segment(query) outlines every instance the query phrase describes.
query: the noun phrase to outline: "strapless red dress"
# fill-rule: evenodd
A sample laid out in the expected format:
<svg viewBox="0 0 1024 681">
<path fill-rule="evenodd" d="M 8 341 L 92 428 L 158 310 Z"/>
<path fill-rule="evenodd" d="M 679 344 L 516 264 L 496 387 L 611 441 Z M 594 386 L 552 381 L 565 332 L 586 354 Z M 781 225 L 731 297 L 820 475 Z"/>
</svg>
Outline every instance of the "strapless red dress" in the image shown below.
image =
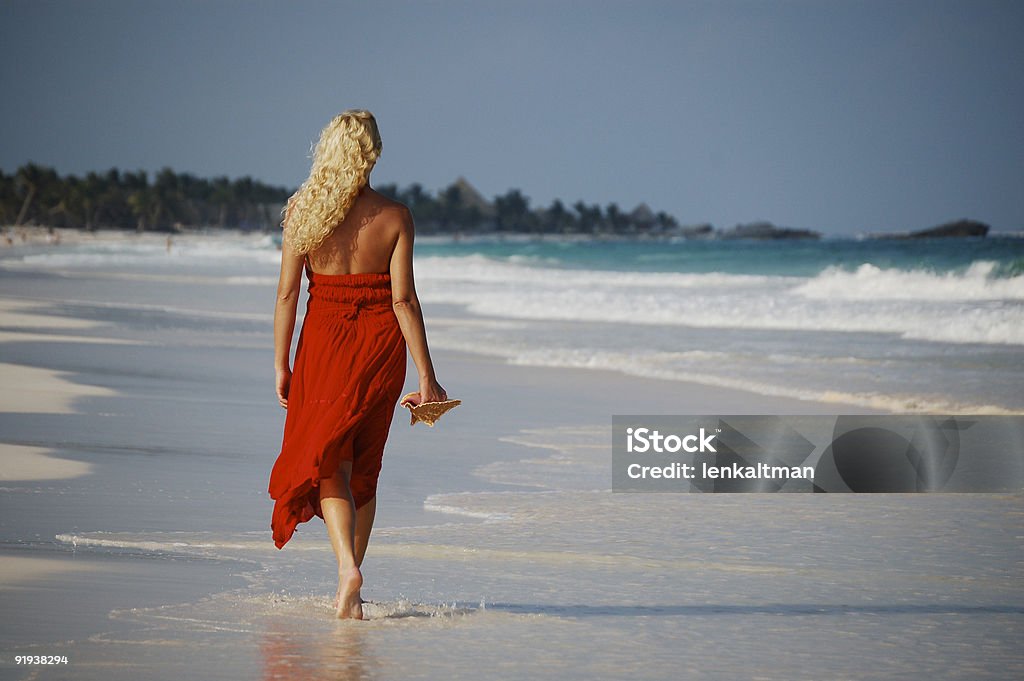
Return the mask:
<svg viewBox="0 0 1024 681">
<path fill-rule="evenodd" d="M 271 524 L 275 545 L 280 549 L 289 541 L 297 525 L 316 516 L 324 519 L 319 502 L 319 481 L 334 476 L 342 461 L 352 460 L 350 486 L 357 509 L 374 498 L 385 445 L 394 411 L 404 384 L 406 368 L 406 344 L 392 306 L 390 274 L 382 273 L 327 275 L 313 272 L 306 263 L 309 298 L 296 349 L 281 450 L 270 474 L 269 493 L 275 503 Z"/>
</svg>

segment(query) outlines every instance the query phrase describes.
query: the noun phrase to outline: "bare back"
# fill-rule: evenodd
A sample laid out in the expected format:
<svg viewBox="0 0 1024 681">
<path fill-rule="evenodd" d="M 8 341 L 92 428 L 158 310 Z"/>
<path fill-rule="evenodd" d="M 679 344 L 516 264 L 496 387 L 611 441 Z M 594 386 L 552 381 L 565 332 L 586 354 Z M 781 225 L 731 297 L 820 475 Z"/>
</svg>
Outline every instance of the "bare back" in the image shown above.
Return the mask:
<svg viewBox="0 0 1024 681">
<path fill-rule="evenodd" d="M 420 375 L 420 390 L 412 404 L 447 400 L 445 390 L 437 383 L 427 344 L 424 324 L 413 276 L 413 246 L 415 229 L 411 212 L 401 203 L 388 199 L 367 186 L 363 189 L 344 219 L 317 249 L 305 254 L 296 252 L 287 238 L 282 241 L 281 273 L 278 285 L 274 327 L 275 343 L 275 364 L 278 370 L 278 397 L 281 405 L 287 408 L 287 382 L 290 378 L 289 352 L 300 290 L 303 268 L 308 267 L 314 274 L 335 275 L 376 273 L 389 275 L 393 308 L 410 353 Z"/>
<path fill-rule="evenodd" d="M 314 272 L 327 275 L 389 272 L 392 256 L 407 212 L 403 205 L 387 198 L 367 186 L 358 196 L 342 222 L 338 224 L 318 248 L 308 253 L 309 265 Z"/>
</svg>

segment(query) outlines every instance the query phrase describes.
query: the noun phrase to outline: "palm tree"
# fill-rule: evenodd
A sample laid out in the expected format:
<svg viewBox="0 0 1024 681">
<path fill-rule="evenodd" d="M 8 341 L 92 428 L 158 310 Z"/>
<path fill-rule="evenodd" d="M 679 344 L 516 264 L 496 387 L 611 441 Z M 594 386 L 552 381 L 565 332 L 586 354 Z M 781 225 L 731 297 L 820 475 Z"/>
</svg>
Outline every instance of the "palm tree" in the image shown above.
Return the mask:
<svg viewBox="0 0 1024 681">
<path fill-rule="evenodd" d="M 546 211 L 544 215 L 545 221 L 545 227 L 550 231 L 562 233 L 567 233 L 573 231 L 575 224 L 574 216 L 570 212 L 566 210 L 561 200 L 555 199 Z"/>
<path fill-rule="evenodd" d="M 20 226 L 27 217 L 34 201 L 42 196 L 52 195 L 59 186 L 60 181 L 56 173 L 53 169 L 43 167 L 33 163 L 28 163 L 17 171 L 15 178 L 16 187 L 22 192 L 24 196 L 21 208 L 15 220 L 15 226 Z"/>
<path fill-rule="evenodd" d="M 440 205 L 420 184 L 414 183 L 401 192 L 399 200 L 408 206 L 414 215 L 418 224 L 422 224 L 427 232 L 436 224 L 440 216 Z"/>
<path fill-rule="evenodd" d="M 151 224 L 154 229 L 160 227 L 162 218 L 164 224 L 171 224 L 176 223 L 181 211 L 182 195 L 178 176 L 171 168 L 165 167 L 158 173 L 153 186 L 154 201 Z"/>
<path fill-rule="evenodd" d="M 255 188 L 253 180 L 249 175 L 236 180 L 233 186 L 233 192 L 239 206 L 241 213 L 238 217 L 238 225 L 244 230 L 250 230 L 253 226 L 251 213 L 252 209 L 252 204 L 255 197 Z"/>
<path fill-rule="evenodd" d="M 502 231 L 525 231 L 529 226 L 529 199 L 524 197 L 519 189 L 511 189 L 503 196 L 496 196 L 494 200 L 495 214 L 498 229 Z"/>
<path fill-rule="evenodd" d="M 17 194 L 15 176 L 5 174 L 0 169 L 0 224 L 11 224 L 18 211 L 18 208 L 22 203 Z"/>
<path fill-rule="evenodd" d="M 440 203 L 440 225 L 442 229 L 446 229 L 453 224 L 459 227 L 464 226 L 465 208 L 462 198 L 462 192 L 460 186 L 453 184 L 442 192 Z"/>
<path fill-rule="evenodd" d="M 141 170 L 134 173 L 125 173 L 125 183 L 128 193 L 127 202 L 136 220 L 136 229 L 140 232 L 145 230 L 150 222 L 150 217 L 153 213 L 156 201 L 156 197 L 149 185 L 147 171 Z"/>
<path fill-rule="evenodd" d="M 588 233 L 594 233 L 602 221 L 602 212 L 600 206 L 596 204 L 588 206 L 582 201 L 578 201 L 572 206 L 578 215 L 578 222 L 582 231 Z"/>
<path fill-rule="evenodd" d="M 55 222 L 59 226 L 79 228 L 84 222 L 83 217 L 88 209 L 87 204 L 88 198 L 80 180 L 73 176 L 69 176 L 65 181 L 60 201 L 47 210 L 49 225 Z"/>
<path fill-rule="evenodd" d="M 606 206 L 605 212 L 611 231 L 615 233 L 621 233 L 626 231 L 631 224 L 629 216 L 621 212 L 615 201 Z"/>
<path fill-rule="evenodd" d="M 679 226 L 677 220 L 671 215 L 663 211 L 659 211 L 656 215 L 656 221 L 662 231 L 666 231 L 674 229 Z"/>
<path fill-rule="evenodd" d="M 226 225 L 229 208 L 235 203 L 236 198 L 233 185 L 227 176 L 221 176 L 214 179 L 210 196 L 210 200 L 218 210 L 217 225 L 222 228 Z"/>
<path fill-rule="evenodd" d="M 82 214 L 85 230 L 94 231 L 102 209 L 102 202 L 107 190 L 106 180 L 95 172 L 89 172 L 80 187 L 83 194 L 82 203 Z"/>
</svg>

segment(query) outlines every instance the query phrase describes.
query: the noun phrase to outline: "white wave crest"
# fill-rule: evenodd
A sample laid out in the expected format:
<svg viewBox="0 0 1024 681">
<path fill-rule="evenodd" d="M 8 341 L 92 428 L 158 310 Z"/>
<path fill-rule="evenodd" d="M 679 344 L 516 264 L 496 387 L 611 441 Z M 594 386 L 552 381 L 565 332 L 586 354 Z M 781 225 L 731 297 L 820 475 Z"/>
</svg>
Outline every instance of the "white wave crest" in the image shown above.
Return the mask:
<svg viewBox="0 0 1024 681">
<path fill-rule="evenodd" d="M 989 277 L 996 264 L 981 260 L 960 274 L 940 275 L 916 271 L 884 270 L 865 264 L 853 273 L 829 269 L 812 278 L 720 273 L 652 273 L 536 268 L 474 255 L 462 257 L 431 257 L 417 263 L 420 297 L 429 302 L 461 304 L 474 314 L 500 318 L 678 326 L 709 328 L 820 331 L 847 333 L 890 333 L 902 338 L 955 343 L 1024 344 L 1024 276 L 1005 279 Z"/>
<path fill-rule="evenodd" d="M 733 369 L 743 357 L 709 351 L 657 352 L 640 349 L 633 351 L 615 351 L 583 346 L 569 347 L 524 348 L 497 340 L 467 342 L 454 335 L 434 334 L 431 342 L 437 347 L 456 351 L 500 357 L 512 365 L 569 368 L 611 371 L 639 377 L 679 381 L 799 400 L 854 405 L 897 413 L 927 413 L 1017 415 L 1022 411 L 995 404 L 975 401 L 962 401 L 935 394 L 894 393 L 886 394 L 875 391 L 839 390 L 792 383 L 781 377 L 755 376 L 747 371 Z M 849 357 L 825 358 L 791 358 L 777 353 L 772 359 L 791 366 L 798 363 L 865 365 L 871 364 L 871 360 Z M 445 510 L 458 514 L 459 509 Z"/>
<path fill-rule="evenodd" d="M 185 262 L 218 262 L 229 263 L 242 261 L 251 263 L 280 264 L 280 253 L 268 235 L 252 235 L 214 232 L 209 234 L 193 234 L 171 235 L 171 248 L 167 248 L 167 234 L 108 233 L 96 238 L 82 238 L 82 241 L 61 246 L 51 251 L 30 253 L 4 259 L 4 266 L 10 268 L 31 268 L 129 266 L 164 264 L 173 265 Z"/>
<path fill-rule="evenodd" d="M 908 300 L 951 301 L 1024 300 L 1024 275 L 1007 278 L 993 277 L 998 264 L 993 261 L 975 261 L 963 272 L 938 273 L 924 269 L 904 270 L 893 268 L 885 269 L 865 262 L 853 271 L 831 266 L 807 282 L 793 288 L 792 293 L 816 300 Z"/>
<path fill-rule="evenodd" d="M 477 511 L 445 503 L 441 501 L 454 495 L 446 494 L 432 494 L 424 501 L 423 506 L 425 510 L 447 514 L 479 519 L 489 522 L 497 522 L 510 520 L 511 516 L 506 513 L 494 511 Z"/>
</svg>

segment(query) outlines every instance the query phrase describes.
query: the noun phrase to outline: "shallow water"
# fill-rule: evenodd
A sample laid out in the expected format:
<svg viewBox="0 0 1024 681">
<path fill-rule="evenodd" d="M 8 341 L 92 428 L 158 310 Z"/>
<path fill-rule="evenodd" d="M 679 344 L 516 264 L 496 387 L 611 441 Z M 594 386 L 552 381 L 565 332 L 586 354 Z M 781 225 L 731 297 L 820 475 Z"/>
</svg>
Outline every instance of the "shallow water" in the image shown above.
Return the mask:
<svg viewBox="0 0 1024 681">
<path fill-rule="evenodd" d="M 510 672 L 532 678 L 677 678 L 679 667 L 695 678 L 822 678 L 893 678 L 1007 678 L 1024 667 L 1019 641 L 1024 629 L 1024 593 L 1018 576 L 1024 563 L 1024 504 L 1020 495 L 776 495 L 616 494 L 600 487 L 607 465 L 604 426 L 532 430 L 512 439 L 529 446 L 520 459 L 481 466 L 474 472 L 484 480 L 519 487 L 500 491 L 431 495 L 426 506 L 441 510 L 451 521 L 414 527 L 382 527 L 376 532 L 365 567 L 366 623 L 332 620 L 331 552 L 324 538 L 306 536 L 277 552 L 262 532 L 86 532 L 56 538 L 81 550 L 117 549 L 152 556 L 186 555 L 248 561 L 248 587 L 222 592 L 194 603 L 114 611 L 113 620 L 131 623 L 131 634 L 99 635 L 65 648 L 106 676 L 119 671 L 105 660 L 137 657 L 162 679 L 193 668 L 212 678 L 238 678 L 237 667 L 270 679 L 305 673 L 349 673 L 358 678 L 507 678 Z M 551 476 L 557 467 L 579 470 L 578 475 Z M 180 660 L 179 647 L 189 646 L 191 660 Z"/>
<path fill-rule="evenodd" d="M 147 555 L 188 555 L 249 561 L 248 586 L 179 605 L 114 611 L 113 620 L 131 623 L 132 634 L 101 635 L 66 648 L 104 674 L 118 671 L 102 661 L 130 654 L 146 662 L 159 678 L 195 668 L 214 678 L 239 678 L 219 660 L 268 678 L 345 672 L 357 678 L 571 678 L 678 678 L 680 668 L 693 678 L 930 678 L 1008 678 L 1023 670 L 1024 594 L 1019 578 L 1024 561 L 1024 504 L 1020 495 L 617 494 L 589 487 L 607 462 L 590 438 L 604 438 L 603 427 L 534 431 L 521 437 L 544 448 L 516 462 L 515 490 L 434 495 L 428 505 L 443 509 L 450 522 L 414 527 L 383 527 L 375 534 L 365 567 L 366 622 L 334 621 L 332 615 L 331 551 L 325 540 L 306 537 L 277 552 L 262 533 L 82 533 L 57 539 L 84 549 L 118 548 Z M 553 466 L 581 466 L 560 489 L 540 488 Z M 476 472 L 493 483 L 502 478 L 502 466 L 489 465 Z M 176 656 L 179 646 L 189 646 L 190 661 Z"/>
</svg>

